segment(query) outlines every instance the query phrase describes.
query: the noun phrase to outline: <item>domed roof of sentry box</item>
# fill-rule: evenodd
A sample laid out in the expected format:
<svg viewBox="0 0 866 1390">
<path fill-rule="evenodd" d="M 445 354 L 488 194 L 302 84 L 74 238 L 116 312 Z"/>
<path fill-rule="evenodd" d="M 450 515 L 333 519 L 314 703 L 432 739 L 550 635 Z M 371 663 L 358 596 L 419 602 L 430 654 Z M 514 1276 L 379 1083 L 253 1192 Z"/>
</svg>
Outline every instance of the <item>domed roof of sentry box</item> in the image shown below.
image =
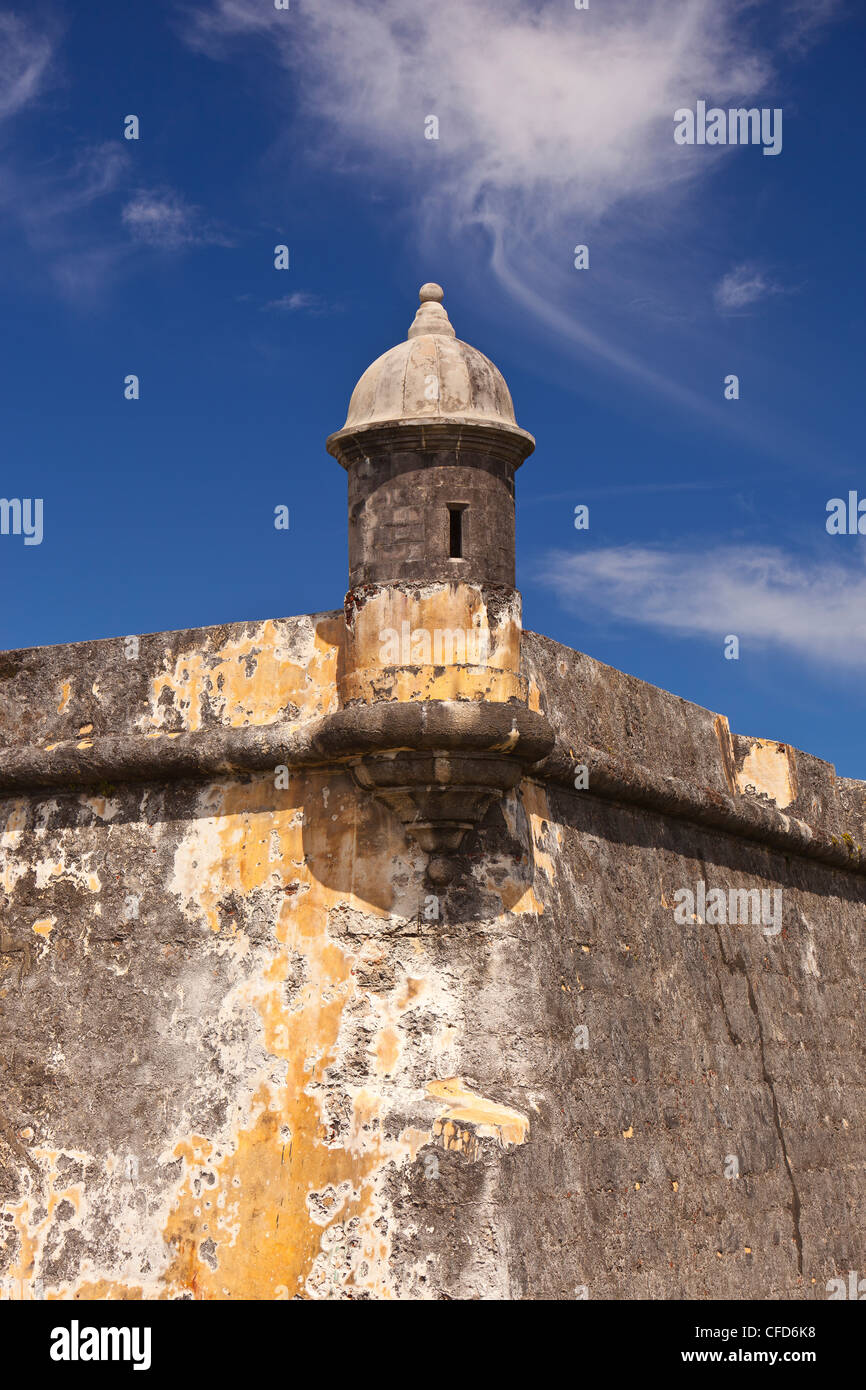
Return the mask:
<svg viewBox="0 0 866 1390">
<path fill-rule="evenodd" d="M 482 352 L 457 338 L 443 304 L 443 289 L 436 283 L 423 284 L 419 293 L 420 304 L 405 340 L 382 355 L 366 369 L 353 391 L 343 432 L 390 423 L 448 422 L 486 425 L 523 435 L 534 446 L 533 437 L 517 427 L 511 396 L 501 372 Z"/>
</svg>

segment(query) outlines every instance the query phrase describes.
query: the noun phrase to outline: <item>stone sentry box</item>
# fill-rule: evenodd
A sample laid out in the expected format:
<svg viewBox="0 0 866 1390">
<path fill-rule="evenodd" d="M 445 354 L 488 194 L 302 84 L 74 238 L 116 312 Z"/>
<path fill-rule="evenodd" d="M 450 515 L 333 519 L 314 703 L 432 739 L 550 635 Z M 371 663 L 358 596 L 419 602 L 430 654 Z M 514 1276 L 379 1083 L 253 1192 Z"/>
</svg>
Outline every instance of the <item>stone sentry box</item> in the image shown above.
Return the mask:
<svg viewBox="0 0 866 1390">
<path fill-rule="evenodd" d="M 419 291 L 420 305 L 405 341 L 384 354 L 365 371 L 352 394 L 345 426 L 326 445 L 348 473 L 349 587 L 345 603 L 347 629 L 346 664 L 339 688 L 345 714 L 332 725 L 335 751 L 379 728 L 380 705 L 393 702 L 414 707 L 388 715 L 392 728 L 402 727 L 406 744 L 399 753 L 372 750 L 355 764 L 357 779 L 387 803 L 432 858 L 428 871 L 433 882 L 447 882 L 455 868 L 450 858 L 493 801 L 518 782 L 523 770 L 552 749 L 552 735 L 541 712 L 529 709 L 526 685 L 520 674 L 520 597 L 515 588 L 514 474 L 534 447 L 533 437 L 516 425 L 510 393 L 498 369 L 480 351 L 457 339 L 444 307 L 442 288 L 429 282 Z M 399 659 L 387 639 L 391 633 L 399 638 Z M 423 728 L 417 702 L 423 701 Z"/>
<path fill-rule="evenodd" d="M 534 438 L 516 425 L 510 393 L 498 369 L 478 350 L 458 340 L 442 304 L 442 288 L 429 283 L 420 290 L 421 305 L 405 341 L 384 354 L 365 371 L 352 394 L 345 427 L 330 437 L 326 446 L 348 472 L 349 554 L 349 590 L 365 585 L 401 582 L 448 583 L 456 580 L 513 589 L 515 582 L 514 472 L 534 449 Z M 456 568 L 449 543 L 449 508 L 462 508 L 462 552 Z"/>
</svg>

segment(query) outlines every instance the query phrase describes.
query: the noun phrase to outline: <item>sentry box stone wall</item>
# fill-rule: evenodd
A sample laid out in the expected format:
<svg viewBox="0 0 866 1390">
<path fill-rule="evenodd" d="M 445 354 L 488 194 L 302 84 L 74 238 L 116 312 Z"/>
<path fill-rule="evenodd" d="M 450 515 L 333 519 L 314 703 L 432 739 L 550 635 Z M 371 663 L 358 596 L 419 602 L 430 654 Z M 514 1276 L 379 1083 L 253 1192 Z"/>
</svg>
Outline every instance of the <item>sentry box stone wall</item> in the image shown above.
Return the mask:
<svg viewBox="0 0 866 1390">
<path fill-rule="evenodd" d="M 533 443 L 515 424 L 506 386 L 487 359 L 449 336 L 439 288 L 425 285 L 414 336 L 366 372 L 332 450 L 347 468 L 354 515 L 353 585 L 341 612 L 14 652 L 0 655 L 0 1287 L 7 1298 L 825 1298 L 827 1281 L 864 1266 L 864 785 L 780 743 L 737 737 L 723 719 L 520 628 L 520 599 L 498 545 L 508 530 L 514 469 Z M 496 537 L 473 514 L 488 507 L 500 522 Z M 387 517 L 395 478 L 404 520 Z M 455 556 L 452 509 L 464 510 Z"/>
</svg>

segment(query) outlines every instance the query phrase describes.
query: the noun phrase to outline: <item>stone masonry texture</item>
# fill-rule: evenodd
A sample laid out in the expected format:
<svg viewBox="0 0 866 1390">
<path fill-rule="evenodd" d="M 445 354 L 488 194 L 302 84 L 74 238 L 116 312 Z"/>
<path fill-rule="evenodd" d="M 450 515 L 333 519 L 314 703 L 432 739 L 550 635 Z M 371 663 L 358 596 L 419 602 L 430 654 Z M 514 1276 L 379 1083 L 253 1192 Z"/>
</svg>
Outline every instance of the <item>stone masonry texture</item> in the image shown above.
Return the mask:
<svg viewBox="0 0 866 1390">
<path fill-rule="evenodd" d="M 531 704 L 549 719 L 565 762 L 591 747 L 689 789 L 709 807 L 731 801 L 804 822 L 852 853 L 849 868 L 617 796 L 530 771 L 469 834 L 452 880 L 431 890 L 424 853 L 344 766 L 274 769 L 51 787 L 2 786 L 3 759 L 22 749 L 95 748 L 108 737 L 170 742 L 210 731 L 298 727 L 337 709 L 346 629 L 342 612 L 0 654 L 0 1289 L 4 1297 L 283 1299 L 300 1298 L 824 1298 L 827 1280 L 863 1265 L 864 1153 L 864 785 L 791 748 L 730 733 L 725 720 L 544 638 L 522 634 L 520 671 Z M 675 893 L 700 881 L 719 888 L 782 890 L 782 931 L 674 918 Z"/>
</svg>

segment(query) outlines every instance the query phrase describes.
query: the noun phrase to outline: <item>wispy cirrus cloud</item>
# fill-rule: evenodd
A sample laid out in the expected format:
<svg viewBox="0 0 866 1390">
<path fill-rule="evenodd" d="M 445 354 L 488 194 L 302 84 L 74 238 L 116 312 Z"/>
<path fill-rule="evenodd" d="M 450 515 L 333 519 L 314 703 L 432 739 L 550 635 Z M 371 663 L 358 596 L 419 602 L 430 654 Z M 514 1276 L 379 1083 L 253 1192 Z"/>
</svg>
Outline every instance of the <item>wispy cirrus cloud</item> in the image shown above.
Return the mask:
<svg viewBox="0 0 866 1390">
<path fill-rule="evenodd" d="M 129 248 L 116 236 L 106 235 L 102 228 L 95 232 L 92 218 L 105 207 L 106 200 L 120 188 L 128 164 L 127 155 L 118 142 L 108 142 L 79 150 L 64 161 L 57 159 L 35 169 L 8 164 L 0 169 L 0 207 L 38 261 L 40 271 L 70 300 L 88 300 L 118 273 L 129 256 Z"/>
<path fill-rule="evenodd" d="M 123 190 L 132 164 L 125 142 L 119 139 L 92 144 L 77 143 L 63 152 L 28 164 L 23 145 L 8 153 L 0 165 L 0 205 L 10 229 L 39 259 L 38 273 L 70 300 L 89 301 L 140 258 L 143 246 L 175 252 L 194 245 L 231 245 L 229 237 L 180 195 L 167 188 L 133 191 L 120 206 L 116 200 Z M 58 33 L 55 28 L 15 13 L 0 10 L 0 140 L 9 121 L 35 106 L 49 81 L 57 57 Z"/>
<path fill-rule="evenodd" d="M 785 292 L 782 286 L 774 281 L 760 267 L 745 262 L 734 267 L 723 276 L 714 289 L 714 300 L 717 310 L 721 313 L 736 313 L 757 303 L 762 300 Z"/>
<path fill-rule="evenodd" d="M 19 16 L 9 12 L 0 12 L 0 120 L 10 117 L 37 98 L 44 84 L 54 52 L 54 42 L 47 32 L 41 31 Z"/>
<path fill-rule="evenodd" d="M 706 214 L 699 195 L 723 161 L 751 153 L 729 147 L 683 148 L 673 142 L 673 112 L 708 94 L 716 104 L 764 104 L 764 94 L 778 91 L 788 17 L 798 26 L 800 48 L 817 37 L 836 9 L 826 0 L 808 15 L 802 0 L 632 0 L 609 0 L 589 14 L 555 0 L 532 4 L 517 0 L 437 0 L 331 0 L 326 6 L 299 2 L 289 11 L 272 10 L 255 0 L 217 0 L 213 6 L 186 10 L 186 41 L 211 56 L 235 59 L 244 35 L 287 70 L 323 156 L 378 187 L 392 180 L 416 214 L 429 244 L 439 244 L 443 230 L 469 245 L 466 228 L 481 225 L 489 234 L 490 266 L 507 292 L 584 358 L 703 409 L 696 393 L 660 374 L 651 335 L 681 321 L 687 329 L 706 314 L 707 288 L 720 274 L 709 253 L 699 253 L 690 264 L 671 252 L 670 234 Z M 592 275 L 575 277 L 571 247 L 595 239 Z M 424 120 L 431 113 L 439 120 L 439 140 L 424 139 Z"/>
<path fill-rule="evenodd" d="M 117 140 L 76 148 L 64 158 L 57 157 L 30 165 L 19 149 L 6 155 L 0 169 L 0 205 L 8 227 L 38 259 L 39 273 L 70 299 L 87 299 L 111 276 L 125 257 L 124 248 L 94 236 L 89 228 L 90 212 L 119 187 L 128 160 Z M 57 54 L 57 31 L 17 14 L 0 11 L 0 137 L 4 126 L 36 105 L 48 83 Z"/>
<path fill-rule="evenodd" d="M 862 548 L 847 560 L 805 560 L 778 547 L 719 546 L 705 551 L 670 551 L 642 546 L 605 547 L 579 555 L 553 551 L 537 575 L 541 583 L 555 592 L 564 606 L 597 613 L 600 618 L 671 635 L 704 637 L 719 641 L 730 632 L 760 647 L 785 651 L 813 662 L 851 670 L 866 669 L 866 570 Z"/>
<path fill-rule="evenodd" d="M 825 28 L 830 24 L 843 18 L 848 8 L 848 0 L 788 0 L 784 28 L 781 39 L 782 46 L 787 50 L 797 53 L 805 52 Z"/>
<path fill-rule="evenodd" d="M 174 190 L 167 188 L 139 189 L 123 207 L 121 217 L 124 226 L 135 241 L 166 251 L 177 251 L 193 245 L 232 245 L 230 239 L 217 227 L 204 218 L 200 209 L 190 203 Z"/>
<path fill-rule="evenodd" d="M 448 162 L 437 178 L 434 200 L 452 220 L 506 213 L 526 230 L 568 211 L 594 221 L 628 201 L 699 176 L 699 161 L 683 160 L 672 138 L 672 111 L 697 91 L 713 90 L 718 100 L 754 93 L 772 72 L 772 63 L 750 40 L 743 19 L 751 6 L 738 0 L 721 9 L 707 0 L 612 0 L 586 24 L 586 16 L 556 4 L 528 5 L 515 0 L 442 0 L 433 8 L 423 0 L 336 0 L 326 6 L 299 5 L 292 15 L 263 8 L 257 0 L 218 0 L 214 7 L 189 13 L 188 42 L 214 55 L 230 56 L 241 33 L 266 38 L 270 50 L 303 86 L 306 109 L 314 109 L 344 149 L 428 178 L 431 142 L 424 139 L 424 115 L 435 112 L 440 122 L 438 148 Z"/>
<path fill-rule="evenodd" d="M 107 142 L 78 149 L 63 162 L 57 160 L 42 165 L 38 171 L 5 170 L 0 195 L 14 210 L 20 221 L 38 238 L 38 231 L 59 219 L 68 219 L 86 210 L 117 189 L 121 182 L 128 162 L 126 151 L 116 142 Z"/>
<path fill-rule="evenodd" d="M 0 168 L 0 206 L 15 221 L 30 249 L 42 258 L 41 264 L 51 280 L 69 301 L 87 302 L 136 265 L 147 249 L 176 254 L 191 247 L 232 245 L 230 238 L 180 195 L 167 188 L 135 191 L 120 204 L 131 163 L 128 153 L 119 140 L 80 150 L 65 163 L 58 161 L 43 166 L 37 171 Z"/>
<path fill-rule="evenodd" d="M 296 291 L 264 303 L 261 307 L 267 311 L 275 311 L 283 313 L 306 312 L 313 314 L 322 314 L 330 312 L 334 306 L 329 305 L 320 295 L 307 291 Z"/>
</svg>

